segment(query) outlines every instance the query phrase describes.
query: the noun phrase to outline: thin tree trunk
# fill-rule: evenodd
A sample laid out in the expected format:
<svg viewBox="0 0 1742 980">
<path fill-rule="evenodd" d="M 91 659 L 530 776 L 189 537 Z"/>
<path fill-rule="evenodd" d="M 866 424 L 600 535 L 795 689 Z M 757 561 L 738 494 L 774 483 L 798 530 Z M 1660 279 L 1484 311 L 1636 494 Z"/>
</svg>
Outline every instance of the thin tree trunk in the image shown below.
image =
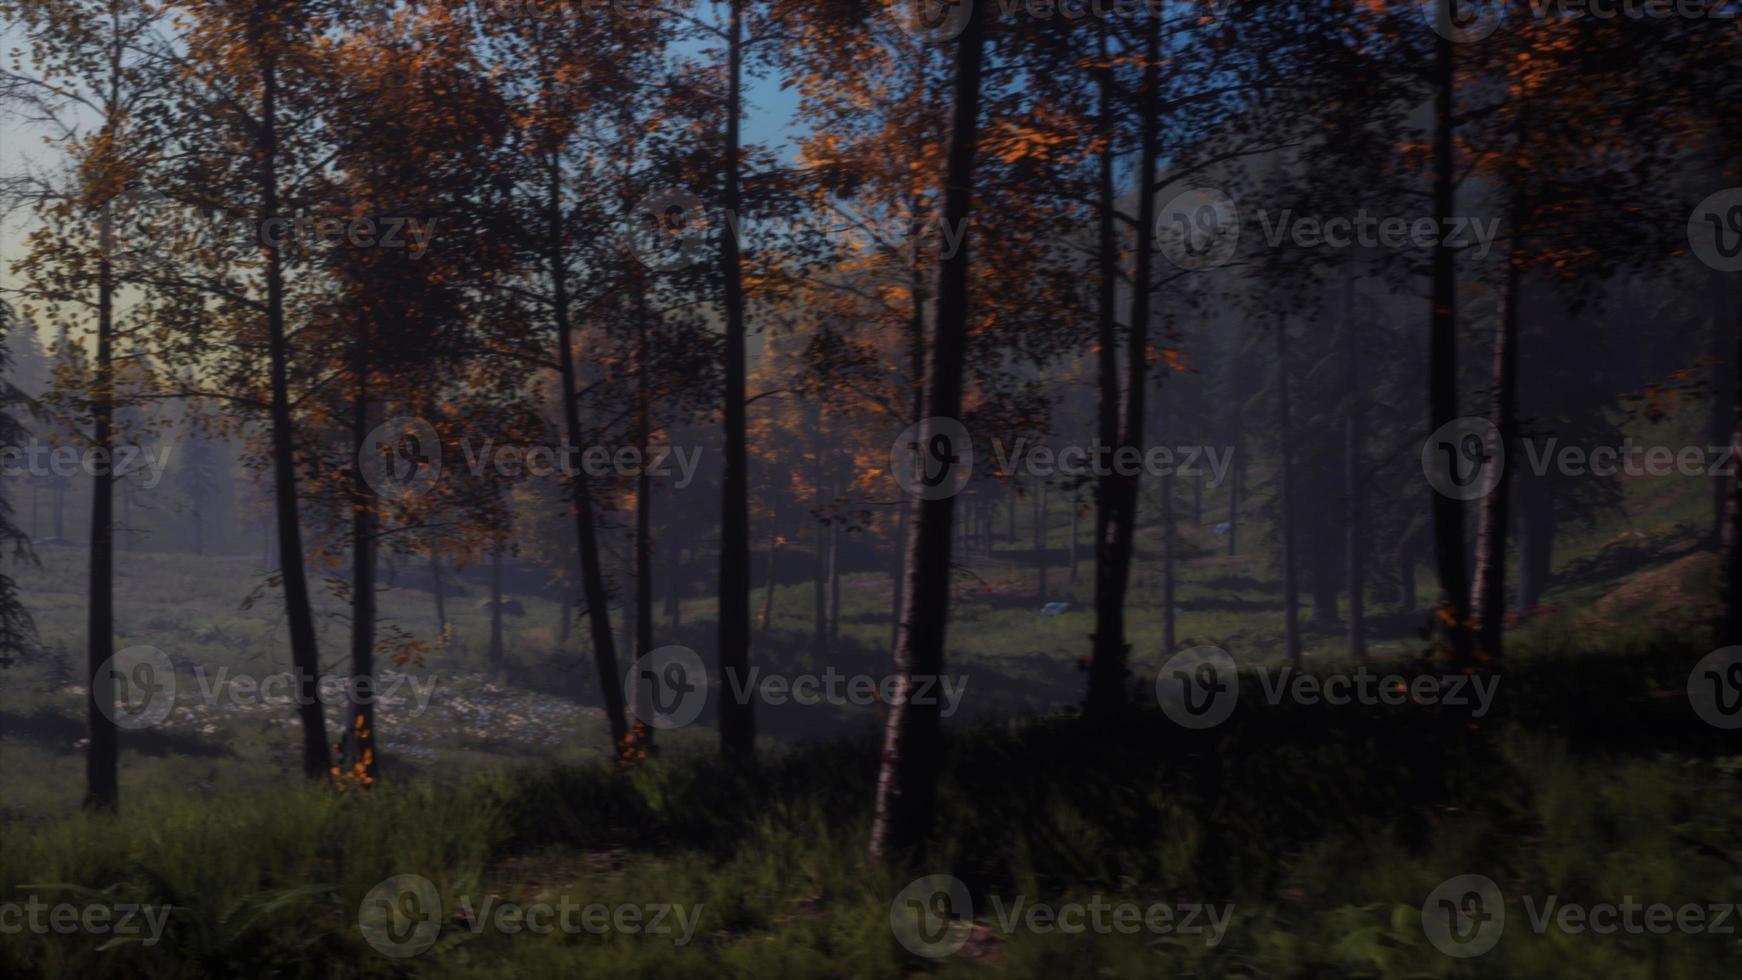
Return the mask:
<svg viewBox="0 0 1742 980">
<path fill-rule="evenodd" d="M 1489 466 L 1478 518 L 1474 583 L 1471 622 L 1477 638 L 1476 656 L 1485 656 L 1492 666 L 1502 655 L 1505 608 L 1505 563 L 1510 501 L 1509 466 Z M 1495 339 L 1490 407 L 1491 421 L 1498 432 L 1503 450 L 1511 454 L 1516 440 L 1516 384 L 1521 250 L 1524 244 L 1515 236 L 1509 252 L 1502 311 Z"/>
<path fill-rule="evenodd" d="M 1347 640 L 1351 659 L 1364 662 L 1367 657 L 1365 631 L 1365 573 L 1364 508 L 1362 478 L 1362 458 L 1364 439 L 1364 403 L 1361 387 L 1355 306 L 1355 276 L 1352 268 L 1344 280 L 1342 311 L 1345 320 L 1343 353 L 1347 407 L 1345 426 L 1344 464 L 1346 556 L 1346 575 L 1348 591 L 1348 609 Z"/>
<path fill-rule="evenodd" d="M 438 634 L 445 638 L 447 632 L 448 620 L 446 610 L 445 581 L 442 573 L 440 557 L 432 552 L 430 558 L 430 566 L 432 581 L 432 590 L 436 614 L 438 622 Z"/>
<path fill-rule="evenodd" d="M 1238 531 L 1240 516 L 1240 496 L 1243 467 L 1243 458 L 1241 454 L 1242 432 L 1242 395 L 1236 383 L 1233 387 L 1231 441 L 1232 460 L 1229 472 L 1229 490 L 1227 516 L 1227 556 L 1232 557 L 1237 554 Z"/>
<path fill-rule="evenodd" d="M 652 521 L 652 479 L 647 467 L 652 428 L 651 363 L 649 355 L 648 324 L 645 284 L 638 278 L 635 287 L 637 346 L 637 438 L 641 463 L 637 478 L 635 521 L 635 641 L 632 663 L 637 664 L 653 650 Z M 651 702 L 651 685 L 637 683 L 638 703 L 634 706 L 636 738 L 644 745 L 651 744 L 655 728 L 647 721 L 653 715 Z"/>
<path fill-rule="evenodd" d="M 113 504 L 114 478 L 107 468 L 100 468 L 94 476 L 87 602 L 88 684 L 87 707 L 89 741 L 87 751 L 87 787 L 84 805 L 89 809 L 112 812 L 118 810 L 118 732 L 114 718 L 115 704 L 113 589 Z M 113 460 L 114 373 L 113 368 L 113 307 L 114 287 L 110 257 L 114 237 L 111 206 L 105 202 L 99 221 L 98 322 L 94 387 L 92 402 L 92 448 L 102 459 Z"/>
<path fill-rule="evenodd" d="M 1456 285 L 1455 252 L 1448 235 L 1441 235 L 1433 249 L 1429 379 L 1429 432 L 1434 432 L 1458 418 L 1456 338 Z M 1436 560 L 1440 588 L 1447 618 L 1451 660 L 1460 668 L 1469 660 L 1469 581 L 1465 556 L 1462 502 L 1454 497 L 1430 490 Z M 1455 205 L 1454 107 L 1454 42 L 1443 36 L 1437 38 L 1434 70 L 1436 86 L 1434 109 L 1433 193 L 1436 228 L 1448 228 Z"/>
<path fill-rule="evenodd" d="M 1709 445 L 1718 445 L 1720 440 L 1728 440 L 1731 421 L 1729 417 L 1735 396 L 1732 372 L 1736 370 L 1726 355 L 1735 339 L 1730 336 L 1725 307 L 1726 276 L 1714 269 L 1709 276 L 1710 320 L 1708 359 L 1710 363 L 1710 391 L 1707 430 Z M 1712 480 L 1713 506 L 1711 541 L 1721 541 L 1729 491 L 1726 481 Z"/>
<path fill-rule="evenodd" d="M 749 666 L 749 553 L 748 520 L 745 319 L 739 244 L 730 230 L 720 236 L 725 326 L 724 395 L 724 439 L 718 627 L 718 664 L 723 683 L 734 690 L 746 683 Z M 730 0 L 727 64 L 728 83 L 725 129 L 723 205 L 730 220 L 737 221 L 740 210 L 740 115 L 742 110 L 743 0 Z M 728 759 L 746 763 L 754 758 L 755 732 L 752 701 L 728 697 L 721 701 L 719 718 L 722 752 Z"/>
<path fill-rule="evenodd" d="M 838 645 L 840 631 L 841 607 L 840 526 L 839 520 L 831 520 L 829 527 L 828 544 L 829 611 L 828 620 L 828 640 L 832 647 Z M 837 500 L 841 497 L 838 482 L 834 486 L 834 495 Z"/>
<path fill-rule="evenodd" d="M 777 565 L 778 537 L 772 522 L 769 533 L 767 558 L 765 568 L 765 593 L 761 621 L 761 637 L 765 642 L 771 629 L 775 590 L 775 580 Z"/>
<path fill-rule="evenodd" d="M 628 734 L 623 679 L 618 670 L 615 643 L 610 621 L 609 599 L 601 565 L 589 480 L 584 467 L 575 467 L 571 478 L 572 508 L 575 517 L 582 594 L 591 627 L 592 646 L 599 678 L 599 686 L 615 746 L 623 744 Z M 547 165 L 546 235 L 548 272 L 552 280 L 554 326 L 557 332 L 561 396 L 566 436 L 571 448 L 586 445 L 580 422 L 567 288 L 561 197 L 561 158 L 553 151 Z"/>
<path fill-rule="evenodd" d="M 1284 586 L 1285 654 L 1296 669 L 1301 666 L 1302 654 L 1299 620 L 1299 588 L 1297 571 L 1296 530 L 1292 466 L 1291 418 L 1287 364 L 1287 321 L 1280 317 L 1276 325 L 1276 339 L 1279 458 L 1279 505 L 1283 558 Z"/>
<path fill-rule="evenodd" d="M 1079 573 L 1079 531 L 1081 512 L 1080 492 L 1073 490 L 1071 504 L 1071 516 L 1069 550 L 1069 567 L 1068 584 L 1073 590 L 1078 583 Z"/>
<path fill-rule="evenodd" d="M 319 688 L 318 642 L 304 566 L 288 376 L 288 349 L 284 313 L 284 274 L 281 250 L 275 242 L 266 242 L 267 329 L 270 358 L 271 419 L 278 557 L 297 683 L 298 708 L 304 739 L 304 775 L 312 779 L 328 778 L 332 764 Z M 278 218 L 276 84 L 275 55 L 261 54 L 263 78 L 262 117 L 257 131 L 261 161 L 262 227 Z"/>
<path fill-rule="evenodd" d="M 490 625 L 488 662 L 492 675 L 500 675 L 504 658 L 503 641 L 503 598 L 502 591 L 503 565 L 503 551 L 506 545 L 498 543 L 493 550 L 491 564 Z"/>
<path fill-rule="evenodd" d="M 1138 478 L 1115 472 L 1101 479 L 1102 494 L 1107 504 L 1097 544 L 1096 632 L 1092 638 L 1089 689 L 1085 710 L 1089 716 L 1103 719 L 1124 706 L 1130 647 L 1126 640 L 1124 606 L 1128 587 L 1137 512 Z M 1155 238 L 1155 194 L 1152 186 L 1159 156 L 1160 14 L 1151 11 L 1146 34 L 1142 91 L 1142 116 L 1137 177 L 1139 204 L 1137 245 L 1126 346 L 1125 379 L 1118 437 L 1112 444 L 1119 450 L 1142 450 L 1151 283 Z M 1111 396 L 1117 383 L 1106 374 L 1112 360 L 1104 350 L 1101 363 L 1103 400 Z M 1103 308 L 1100 339 L 1109 352 L 1113 348 L 1111 311 Z M 1102 161 L 1102 205 L 1111 209 L 1109 161 Z M 1102 425 L 1105 430 L 1110 412 L 1103 402 Z M 1110 231 L 1103 228 L 1101 245 L 1109 245 Z M 1107 258 L 1101 259 L 1103 276 L 1111 272 Z"/>
<path fill-rule="evenodd" d="M 939 706 L 935 698 L 919 704 L 908 701 L 917 677 L 935 681 L 942 671 L 950 597 L 954 497 L 935 499 L 914 498 L 904 594 L 902 627 L 893 655 L 895 683 L 887 714 L 876 790 L 868 855 L 875 862 L 914 850 L 926 840 L 933 822 L 937 774 L 941 759 Z M 958 250 L 940 259 L 936 292 L 936 313 L 926 372 L 925 417 L 958 418 L 961 409 L 966 338 L 969 314 L 970 230 L 986 14 L 984 5 L 975 5 L 957 42 L 953 114 L 943 190 L 943 220 L 961 236 Z"/>
<path fill-rule="evenodd" d="M 1043 604 L 1048 600 L 1047 585 L 1047 553 L 1046 526 L 1047 486 L 1042 481 L 1035 494 L 1033 512 L 1034 523 L 1033 534 L 1035 558 L 1037 569 L 1037 601 Z"/>
<path fill-rule="evenodd" d="M 347 687 L 350 702 L 341 758 L 342 775 L 370 786 L 379 775 L 375 747 L 373 648 L 375 641 L 375 571 L 376 557 L 374 499 L 361 465 L 354 465 L 352 475 L 351 683 Z M 352 408 L 353 458 L 361 463 L 369 428 L 365 341 L 360 330 L 353 339 L 355 386 Z"/>
</svg>

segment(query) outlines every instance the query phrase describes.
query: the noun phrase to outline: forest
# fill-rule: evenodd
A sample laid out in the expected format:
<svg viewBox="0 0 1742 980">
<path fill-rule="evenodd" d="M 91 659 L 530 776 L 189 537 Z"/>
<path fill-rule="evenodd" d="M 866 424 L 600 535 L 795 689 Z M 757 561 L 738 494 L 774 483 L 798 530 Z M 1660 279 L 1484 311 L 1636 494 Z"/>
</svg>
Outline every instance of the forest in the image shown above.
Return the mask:
<svg viewBox="0 0 1742 980">
<path fill-rule="evenodd" d="M 168 0 L 0 0 L 0 970 L 10 977 L 651 977 L 1736 978 L 1742 971 L 1742 14 L 1734 0 L 172 0 Z"/>
</svg>

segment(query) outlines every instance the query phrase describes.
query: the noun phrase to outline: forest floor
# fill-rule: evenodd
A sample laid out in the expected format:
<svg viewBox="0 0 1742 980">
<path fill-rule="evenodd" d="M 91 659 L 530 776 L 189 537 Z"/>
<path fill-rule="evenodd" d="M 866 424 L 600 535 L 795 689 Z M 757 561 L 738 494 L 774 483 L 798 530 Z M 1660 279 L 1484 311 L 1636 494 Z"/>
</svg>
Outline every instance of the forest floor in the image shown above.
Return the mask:
<svg viewBox="0 0 1742 980">
<path fill-rule="evenodd" d="M 1625 509 L 1563 534 L 1544 607 L 1512 629 L 1504 688 L 1481 719 L 1412 704 L 1345 708 L 1266 701 L 1250 677 L 1232 720 L 1204 733 L 1181 729 L 1148 704 L 1118 729 L 1090 729 L 1072 717 L 1090 625 L 1087 552 L 1074 593 L 1061 566 L 1050 570 L 1048 598 L 1072 603 L 1062 615 L 1041 613 L 1035 571 L 1017 550 L 967 560 L 952 618 L 949 669 L 969 684 L 949 731 L 936 843 L 928 859 L 893 871 L 865 867 L 878 707 L 758 706 L 766 764 L 753 775 L 718 771 L 710 715 L 657 737 L 662 752 L 626 770 L 613 765 L 590 662 L 577 638 L 557 643 L 557 605 L 528 595 L 509 627 L 506 665 L 493 676 L 483 657 L 488 619 L 475 584 L 449 601 L 452 640 L 384 673 L 397 687 L 378 710 L 385 779 L 361 798 L 299 786 L 294 718 L 282 698 L 198 695 L 224 680 L 283 671 L 283 621 L 271 594 L 243 603 L 264 573 L 252 564 L 137 551 L 117 561 L 118 645 L 153 644 L 174 663 L 181 693 L 162 725 L 123 733 L 121 818 L 81 814 L 83 553 L 48 545 L 27 593 L 45 648 L 0 676 L 0 970 L 8 975 L 167 976 L 849 976 L 1010 974 L 1023 976 L 1732 977 L 1742 974 L 1742 942 L 1719 930 L 1600 934 L 1542 919 L 1543 905 L 1742 901 L 1742 760 L 1733 734 L 1699 723 L 1685 697 L 1714 573 L 1697 531 L 1710 505 L 1699 484 L 1629 485 Z M 1221 645 L 1246 666 L 1275 665 L 1282 632 L 1277 572 L 1261 559 L 1203 555 L 1180 565 L 1179 641 Z M 888 652 L 888 575 L 845 576 L 840 641 L 815 650 L 810 582 L 779 586 L 756 656 L 769 671 L 883 671 Z M 1469 960 L 1441 955 L 1425 937 L 1423 905 L 1442 881 L 1485 874 L 1504 894 L 1506 934 L 1492 952 Z M 158 942 L 73 931 L 8 931 L 7 902 L 43 901 L 167 908 Z M 383 883 L 406 874 L 428 881 L 442 908 L 426 949 L 388 956 L 364 924 Z M 959 878 L 972 906 L 937 958 L 903 945 L 896 923 L 912 880 L 934 872 Z M 678 932 L 616 926 L 535 933 L 497 916 L 505 901 L 523 910 L 557 904 L 667 911 Z M 1171 923 L 1068 933 L 1029 913 L 1036 907 L 1209 908 L 1222 923 L 1215 933 Z M 1139 686 L 1160 668 L 1153 527 L 1144 529 L 1130 612 Z M 1375 660 L 1418 665 L 1430 608 L 1372 610 Z M 390 587 L 381 597 L 383 622 L 418 637 L 435 634 L 429 593 Z M 1307 669 L 1321 675 L 1346 669 L 1342 622 L 1307 620 Z M 705 650 L 712 598 L 696 598 L 658 640 Z M 321 604 L 324 662 L 343 670 L 344 607 L 330 594 Z M 1064 555 L 1067 515 L 1054 512 L 1052 551 Z M 1209 519 L 1184 533 L 1213 549 Z"/>
</svg>

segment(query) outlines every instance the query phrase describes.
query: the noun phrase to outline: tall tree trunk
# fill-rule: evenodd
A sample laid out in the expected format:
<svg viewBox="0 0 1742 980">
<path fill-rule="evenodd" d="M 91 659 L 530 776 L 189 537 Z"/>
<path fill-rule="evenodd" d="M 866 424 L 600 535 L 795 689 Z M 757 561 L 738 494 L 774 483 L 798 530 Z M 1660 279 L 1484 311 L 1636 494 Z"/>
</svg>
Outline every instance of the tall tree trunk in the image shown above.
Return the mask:
<svg viewBox="0 0 1742 980">
<path fill-rule="evenodd" d="M 1037 601 L 1044 604 L 1048 600 L 1047 577 L 1048 568 L 1047 553 L 1046 514 L 1048 492 L 1046 482 L 1041 482 L 1035 493 L 1033 511 L 1034 526 L 1033 531 L 1034 551 L 1037 570 Z"/>
<path fill-rule="evenodd" d="M 1103 719 L 1124 706 L 1129 645 L 1126 641 L 1124 607 L 1128 587 L 1137 508 L 1138 480 L 1135 474 L 1111 473 L 1101 479 L 1101 492 L 1107 506 L 1099 523 L 1097 544 L 1096 631 L 1092 639 L 1089 687 L 1085 710 L 1089 716 Z M 1152 184 L 1159 156 L 1160 14 L 1151 11 L 1146 34 L 1142 91 L 1142 114 L 1137 181 L 1139 204 L 1137 243 L 1127 338 L 1124 387 L 1115 450 L 1141 451 L 1153 258 L 1154 254 L 1155 196 Z M 1102 428 L 1107 428 L 1109 409 L 1105 402 L 1118 384 L 1109 375 L 1114 326 L 1109 308 L 1102 308 L 1099 332 L 1104 349 L 1101 360 Z M 1106 209 L 1116 206 L 1106 185 L 1111 181 L 1109 161 L 1102 160 L 1101 203 Z M 1110 246 L 1111 231 L 1100 229 L 1101 246 Z M 1103 277 L 1110 272 L 1109 259 L 1101 258 Z M 1106 302 L 1108 286 L 1103 282 L 1101 299 Z M 1109 112 L 1104 90 L 1102 112 Z"/>
<path fill-rule="evenodd" d="M 490 594 L 490 625 L 488 659 L 489 668 L 493 676 L 501 674 L 504 659 L 503 638 L 503 551 L 507 545 L 500 543 L 493 548 L 491 561 Z"/>
<path fill-rule="evenodd" d="M 623 677 L 618 670 L 615 643 L 610 621 L 609 599 L 602 570 L 589 480 L 584 467 L 575 467 L 570 481 L 583 599 L 586 605 L 601 694 L 615 745 L 622 745 L 628 734 Z M 547 163 L 546 238 L 548 272 L 552 280 L 554 326 L 557 332 L 561 397 L 567 443 L 573 451 L 586 444 L 580 421 L 567 288 L 561 196 L 561 156 L 553 150 Z"/>
<path fill-rule="evenodd" d="M 724 379 L 724 446 L 718 624 L 718 665 L 724 685 L 733 690 L 748 682 L 750 637 L 749 620 L 749 550 L 748 525 L 745 319 L 739 244 L 729 228 L 720 238 L 725 326 Z M 726 103 L 723 204 L 730 222 L 740 218 L 740 117 L 742 109 L 743 0 L 730 0 L 727 64 L 728 90 Z M 753 706 L 749 699 L 722 698 L 719 717 L 722 753 L 729 759 L 746 763 L 754 758 L 755 734 Z"/>
<path fill-rule="evenodd" d="M 761 619 L 761 637 L 765 642 L 771 628 L 774 603 L 777 565 L 778 535 L 771 519 L 765 568 L 765 592 L 763 609 Z"/>
<path fill-rule="evenodd" d="M 1718 646 L 1742 644 L 1742 472 L 1732 466 L 1732 474 L 1727 483 L 1728 495 L 1719 552 L 1719 564 L 1721 580 L 1721 614 L 1717 638 Z M 1742 457 L 1742 302 L 1738 302 L 1731 315 L 1738 321 L 1733 333 L 1737 345 L 1733 365 L 1735 372 L 1732 424 L 1729 444 L 1730 460 Z"/>
<path fill-rule="evenodd" d="M 89 809 L 112 812 L 118 809 L 118 736 L 115 713 L 113 560 L 113 507 L 114 477 L 107 466 L 98 469 L 94 477 L 87 601 L 88 716 L 87 786 L 84 804 Z M 113 309 L 114 287 L 110 258 L 113 241 L 112 208 L 105 202 L 99 219 L 98 324 L 92 414 L 92 448 L 100 459 L 113 461 L 114 374 L 113 369 Z"/>
<path fill-rule="evenodd" d="M 1159 477 L 1160 489 L 1160 519 L 1162 644 L 1161 649 L 1163 656 L 1170 656 L 1175 649 L 1177 628 L 1176 605 L 1176 555 L 1175 551 L 1176 535 L 1173 493 L 1174 487 L 1172 474 L 1164 474 Z M 1159 437 L 1167 423 L 1166 406 L 1167 391 L 1164 387 L 1157 397 L 1157 432 Z"/>
<path fill-rule="evenodd" d="M 1721 440 L 1728 441 L 1731 422 L 1730 416 L 1735 396 L 1734 366 L 1728 363 L 1728 353 L 1735 342 L 1725 308 L 1726 276 L 1714 269 L 1709 275 L 1710 322 L 1708 356 L 1710 364 L 1707 430 L 1708 445 L 1719 445 Z M 1711 540 L 1716 543 L 1721 540 L 1729 491 L 1726 481 L 1712 480 L 1713 506 Z"/>
<path fill-rule="evenodd" d="M 1448 235 L 1441 233 L 1434 247 L 1432 259 L 1432 305 L 1430 322 L 1429 399 L 1429 433 L 1435 432 L 1458 417 L 1458 383 L 1456 349 L 1456 288 L 1455 251 Z M 1462 501 L 1454 497 L 1430 490 L 1436 563 L 1440 588 L 1449 623 L 1450 656 L 1454 664 L 1461 667 L 1469 660 L 1469 581 L 1465 557 Z M 1433 197 L 1436 226 L 1444 231 L 1450 225 L 1455 204 L 1454 108 L 1454 44 L 1449 38 L 1436 37 L 1433 164 Z"/>
<path fill-rule="evenodd" d="M 637 664 L 653 650 L 652 517 L 652 479 L 647 467 L 652 430 L 651 364 L 648 338 L 649 314 L 646 302 L 646 284 L 638 276 L 635 286 L 637 348 L 637 442 L 640 452 L 641 467 L 637 473 L 635 523 L 635 640 L 632 663 Z M 637 683 L 638 703 L 632 707 L 637 721 L 634 729 L 636 737 L 643 745 L 652 744 L 655 728 L 649 723 L 654 711 L 651 702 L 651 685 Z"/>
<path fill-rule="evenodd" d="M 1519 579 L 1515 606 L 1520 610 L 1528 612 L 1537 608 L 1551 578 L 1553 547 L 1557 529 L 1552 496 L 1544 479 L 1533 475 L 1526 471 L 1517 481 L 1520 518 L 1518 522 L 1519 540 Z"/>
<path fill-rule="evenodd" d="M 1068 584 L 1073 590 L 1077 584 L 1079 576 L 1079 531 L 1081 512 L 1080 492 L 1073 489 L 1071 503 L 1071 517 L 1068 560 L 1069 565 Z"/>
<path fill-rule="evenodd" d="M 1344 380 L 1347 402 L 1344 439 L 1345 551 L 1348 600 L 1347 642 L 1351 659 L 1363 662 L 1367 659 L 1365 628 L 1365 522 L 1362 458 L 1364 441 L 1365 407 L 1359 368 L 1358 326 L 1355 308 L 1355 275 L 1352 268 L 1344 280 L 1342 310 L 1345 322 L 1343 344 Z"/>
<path fill-rule="evenodd" d="M 838 519 L 831 521 L 829 526 L 828 545 L 829 610 L 828 619 L 828 640 L 831 646 L 838 646 L 841 622 L 841 585 L 840 544 L 841 538 L 840 523 Z M 834 486 L 834 498 L 839 500 L 841 493 L 838 481 Z"/>
<path fill-rule="evenodd" d="M 1276 325 L 1276 388 L 1278 409 L 1280 530 L 1282 539 L 1285 631 L 1285 655 L 1297 670 L 1303 662 L 1299 620 L 1299 593 L 1292 457 L 1291 418 L 1287 362 L 1287 318 L 1279 318 Z"/>
<path fill-rule="evenodd" d="M 374 498 L 361 465 L 370 426 L 367 389 L 367 362 L 364 336 L 360 330 L 354 337 L 353 372 L 356 376 L 352 408 L 353 455 L 358 464 L 352 467 L 351 683 L 347 687 L 349 703 L 341 757 L 342 774 L 367 786 L 375 781 L 379 773 L 375 745 L 373 648 L 375 641 L 375 574 L 376 556 Z"/>
<path fill-rule="evenodd" d="M 814 454 L 812 475 L 814 516 L 812 524 L 813 534 L 813 645 L 819 651 L 825 648 L 828 637 L 828 608 L 826 591 L 828 562 L 827 525 L 829 521 L 825 505 L 822 445 L 818 442 L 813 444 Z M 810 415 L 813 432 L 819 432 L 818 413 L 813 405 Z"/>
<path fill-rule="evenodd" d="M 1238 532 L 1240 517 L 1240 498 L 1243 458 L 1241 454 L 1242 434 L 1242 393 L 1236 384 L 1232 387 L 1231 462 L 1228 474 L 1229 486 L 1227 513 L 1227 556 L 1232 557 L 1237 554 Z"/>
<path fill-rule="evenodd" d="M 432 591 L 438 625 L 438 634 L 445 638 L 447 631 L 448 621 L 446 609 L 446 603 L 445 584 L 439 555 L 432 552 L 430 556 L 430 567 L 432 583 Z"/>
<path fill-rule="evenodd" d="M 283 258 L 278 244 L 270 241 L 262 245 L 266 253 L 267 326 L 270 357 L 271 429 L 278 554 L 297 685 L 298 708 L 304 739 L 303 761 L 305 777 L 322 780 L 330 775 L 331 755 L 326 735 L 324 711 L 319 696 L 319 666 L 318 643 L 304 565 L 288 375 L 288 341 L 285 328 Z M 257 128 L 261 170 L 261 226 L 278 219 L 276 86 L 277 82 L 275 55 L 262 53 L 262 117 Z"/>
<path fill-rule="evenodd" d="M 918 704 L 908 701 L 917 677 L 935 680 L 942 672 L 950 595 L 954 496 L 935 499 L 914 498 L 910 503 L 912 517 L 904 584 L 903 620 L 893 656 L 895 683 L 886 719 L 868 853 L 874 862 L 913 850 L 922 844 L 931 829 L 941 748 L 939 706 L 935 698 Z M 935 317 L 927 364 L 925 417 L 957 418 L 961 410 L 966 335 L 969 315 L 970 230 L 986 14 L 983 4 L 974 6 L 958 39 L 951 130 L 943 190 L 943 221 L 962 236 L 958 250 L 939 259 Z"/>
<path fill-rule="evenodd" d="M 1511 491 L 1507 465 L 1487 467 L 1485 491 L 1479 508 L 1471 622 L 1477 638 L 1476 655 L 1486 657 L 1492 666 L 1501 658 L 1505 615 L 1505 564 Z M 1516 384 L 1521 251 L 1524 245 L 1515 235 L 1509 253 L 1501 315 L 1496 332 L 1490 398 L 1490 420 L 1498 432 L 1503 451 L 1515 457 L 1517 419 Z M 1513 229 L 1518 227 L 1515 207 Z"/>
</svg>

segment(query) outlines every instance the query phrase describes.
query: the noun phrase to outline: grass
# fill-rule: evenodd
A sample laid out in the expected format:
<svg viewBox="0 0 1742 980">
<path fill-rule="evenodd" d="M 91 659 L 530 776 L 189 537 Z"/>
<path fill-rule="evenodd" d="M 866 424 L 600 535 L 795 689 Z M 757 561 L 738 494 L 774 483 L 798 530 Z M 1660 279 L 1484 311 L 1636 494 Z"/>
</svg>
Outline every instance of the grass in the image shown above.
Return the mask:
<svg viewBox="0 0 1742 980">
<path fill-rule="evenodd" d="M 1742 882 L 1742 760 L 1721 732 L 1699 725 L 1673 696 L 1690 654 L 1672 644 L 1568 657 L 1551 650 L 1524 653 L 1504 677 L 1507 693 L 1479 727 L 1416 705 L 1369 709 L 1244 703 L 1226 726 L 1195 734 L 1145 710 L 1111 730 L 1063 716 L 977 726 L 950 739 L 936 836 L 927 857 L 888 871 L 863 863 L 875 751 L 869 739 L 816 743 L 781 753 L 756 773 L 731 773 L 698 758 L 656 758 L 626 771 L 590 761 L 385 785 L 358 799 L 295 785 L 197 800 L 168 787 L 136 792 L 126 814 L 12 822 L 0 851 L 0 895 L 175 906 L 161 943 L 102 946 L 102 935 L 0 935 L 0 965 L 9 975 L 256 976 L 540 976 L 579 972 L 616 976 L 973 976 L 994 972 L 1016 976 L 1730 977 L 1741 957 L 1734 936 L 1534 933 L 1524 902 L 1735 902 Z M 1016 902 L 1232 903 L 1232 922 L 1217 946 L 1196 935 L 1040 932 L 1001 921 L 998 909 Z M 1441 880 L 1484 873 L 1506 894 L 1506 931 L 1494 951 L 1471 961 L 1445 957 L 1429 946 L 1421 926 L 1421 903 Z M 680 906 L 696 919 L 691 941 L 633 932 L 506 932 L 479 915 L 486 902 L 555 903 L 565 896 L 577 906 Z M 910 879 L 930 872 L 957 876 L 972 894 L 975 928 L 958 953 L 937 961 L 905 952 L 890 930 L 891 900 Z M 370 888 L 399 873 L 427 877 L 443 902 L 441 934 L 426 952 L 397 959 L 372 950 L 357 918 Z"/>
</svg>

